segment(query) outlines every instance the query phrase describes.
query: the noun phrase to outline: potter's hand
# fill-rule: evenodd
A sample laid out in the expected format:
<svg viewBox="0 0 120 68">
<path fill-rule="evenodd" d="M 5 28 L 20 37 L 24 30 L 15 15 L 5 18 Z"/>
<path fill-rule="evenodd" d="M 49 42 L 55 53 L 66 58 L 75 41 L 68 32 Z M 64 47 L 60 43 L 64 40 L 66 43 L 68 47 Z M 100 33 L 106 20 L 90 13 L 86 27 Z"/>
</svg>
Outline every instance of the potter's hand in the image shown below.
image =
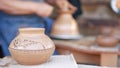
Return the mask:
<svg viewBox="0 0 120 68">
<path fill-rule="evenodd" d="M 65 5 L 66 4 L 67 4 L 67 8 L 71 11 L 74 12 L 78 9 L 67 1 L 69 0 L 47 0 L 50 4 L 55 5 L 60 9 L 64 9 Z"/>
<path fill-rule="evenodd" d="M 43 3 L 39 4 L 40 8 L 39 6 L 38 9 L 36 11 L 37 14 L 44 17 L 50 16 L 53 10 L 53 7 L 45 3 Z"/>
<path fill-rule="evenodd" d="M 116 7 L 120 9 L 120 0 L 117 0 L 116 3 Z"/>
<path fill-rule="evenodd" d="M 45 3 L 38 3 L 29 1 L 25 1 L 11 0 L 1 0 L 0 5 L 0 10 L 1 10 L 7 13 L 17 15 L 30 14 L 35 14 L 35 13 L 39 15 L 39 16 L 46 17 L 50 15 L 52 13 L 53 7 Z"/>
</svg>

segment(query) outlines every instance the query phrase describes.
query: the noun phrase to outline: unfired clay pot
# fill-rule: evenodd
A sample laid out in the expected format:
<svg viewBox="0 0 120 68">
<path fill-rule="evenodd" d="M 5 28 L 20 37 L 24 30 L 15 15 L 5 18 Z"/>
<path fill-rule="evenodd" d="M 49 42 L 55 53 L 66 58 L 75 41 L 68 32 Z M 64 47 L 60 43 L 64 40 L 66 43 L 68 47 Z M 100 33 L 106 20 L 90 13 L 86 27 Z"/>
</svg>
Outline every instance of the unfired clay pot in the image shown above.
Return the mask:
<svg viewBox="0 0 120 68">
<path fill-rule="evenodd" d="M 43 28 L 21 28 L 19 29 L 19 33 L 18 35 L 11 43 L 9 47 L 9 52 L 10 50 L 11 55 L 13 58 L 14 59 L 19 63 L 25 65 L 35 65 L 43 63 L 48 61 L 53 53 L 55 48 L 53 41 L 47 36 L 44 34 L 45 29 Z"/>
<path fill-rule="evenodd" d="M 58 12 L 60 12 L 58 17 L 53 25 L 52 32 L 51 31 L 51 36 L 58 37 L 68 37 L 66 36 L 70 37 L 74 37 L 79 35 L 79 32 L 77 23 L 73 17 L 72 16 L 73 10 L 70 10 L 67 5 L 66 3 L 65 6 Z M 64 4 L 63 3 L 63 5 L 64 5 Z"/>
<path fill-rule="evenodd" d="M 100 36 L 96 37 L 96 42 L 99 46 L 108 47 L 112 47 L 117 45 L 118 43 L 118 39 L 115 38 L 115 37 L 103 35 L 98 35 Z"/>
</svg>

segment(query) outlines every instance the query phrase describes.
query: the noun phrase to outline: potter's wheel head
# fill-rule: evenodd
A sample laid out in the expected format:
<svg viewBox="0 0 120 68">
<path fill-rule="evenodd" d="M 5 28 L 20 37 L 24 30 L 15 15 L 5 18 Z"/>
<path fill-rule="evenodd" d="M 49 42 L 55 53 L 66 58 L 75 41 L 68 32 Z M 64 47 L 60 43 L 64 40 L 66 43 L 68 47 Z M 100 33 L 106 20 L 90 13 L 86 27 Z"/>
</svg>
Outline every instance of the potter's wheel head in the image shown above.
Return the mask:
<svg viewBox="0 0 120 68">
<path fill-rule="evenodd" d="M 82 35 L 50 35 L 51 38 L 58 39 L 68 40 L 72 40 L 73 38 L 73 40 L 77 39 L 75 40 L 82 38 Z"/>
</svg>

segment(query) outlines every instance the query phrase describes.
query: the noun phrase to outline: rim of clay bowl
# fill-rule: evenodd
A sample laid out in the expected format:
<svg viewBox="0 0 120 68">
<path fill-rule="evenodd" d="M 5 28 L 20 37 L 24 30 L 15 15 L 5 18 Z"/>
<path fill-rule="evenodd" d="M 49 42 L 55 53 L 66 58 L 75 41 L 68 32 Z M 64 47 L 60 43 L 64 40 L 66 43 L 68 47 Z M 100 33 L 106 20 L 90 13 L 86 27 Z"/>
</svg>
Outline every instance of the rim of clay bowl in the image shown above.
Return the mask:
<svg viewBox="0 0 120 68">
<path fill-rule="evenodd" d="M 19 28 L 20 32 L 22 30 L 45 30 L 45 28 L 37 28 L 27 27 L 25 28 Z"/>
<path fill-rule="evenodd" d="M 20 28 L 18 29 L 20 33 L 25 34 L 41 34 L 45 33 L 45 28 L 34 28 L 30 27 L 32 28 Z"/>
</svg>

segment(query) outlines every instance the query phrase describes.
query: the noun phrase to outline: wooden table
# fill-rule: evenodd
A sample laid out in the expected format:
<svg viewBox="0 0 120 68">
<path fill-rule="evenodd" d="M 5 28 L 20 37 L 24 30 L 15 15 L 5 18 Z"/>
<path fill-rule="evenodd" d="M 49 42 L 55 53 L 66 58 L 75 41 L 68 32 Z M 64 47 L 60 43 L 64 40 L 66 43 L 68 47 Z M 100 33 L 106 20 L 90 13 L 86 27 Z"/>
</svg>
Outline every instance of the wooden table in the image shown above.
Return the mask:
<svg viewBox="0 0 120 68">
<path fill-rule="evenodd" d="M 77 64 L 73 61 L 75 61 L 72 54 L 70 55 L 58 55 L 52 56 L 51 63 L 50 60 L 47 64 L 47 62 L 43 64 L 39 65 L 34 65 L 36 66 L 32 65 L 33 66 L 26 65 L 28 66 L 24 65 L 26 66 L 22 65 L 21 65 L 15 62 L 12 58 L 13 57 L 7 56 L 3 58 L 0 58 L 0 68 L 102 68 L 100 66 L 88 65 L 81 64 Z"/>
<path fill-rule="evenodd" d="M 63 55 L 73 53 L 74 56 L 77 62 L 78 63 L 93 64 L 95 64 L 103 66 L 117 67 L 118 63 L 118 55 L 120 55 L 119 46 L 118 44 L 116 47 L 109 48 L 111 47 L 105 47 L 107 48 L 103 47 L 99 47 L 98 45 L 94 45 L 88 46 L 80 45 L 75 41 L 79 41 L 77 40 L 54 40 L 55 46 L 56 44 L 56 49 L 58 50 L 59 54 L 65 54 Z"/>
</svg>

